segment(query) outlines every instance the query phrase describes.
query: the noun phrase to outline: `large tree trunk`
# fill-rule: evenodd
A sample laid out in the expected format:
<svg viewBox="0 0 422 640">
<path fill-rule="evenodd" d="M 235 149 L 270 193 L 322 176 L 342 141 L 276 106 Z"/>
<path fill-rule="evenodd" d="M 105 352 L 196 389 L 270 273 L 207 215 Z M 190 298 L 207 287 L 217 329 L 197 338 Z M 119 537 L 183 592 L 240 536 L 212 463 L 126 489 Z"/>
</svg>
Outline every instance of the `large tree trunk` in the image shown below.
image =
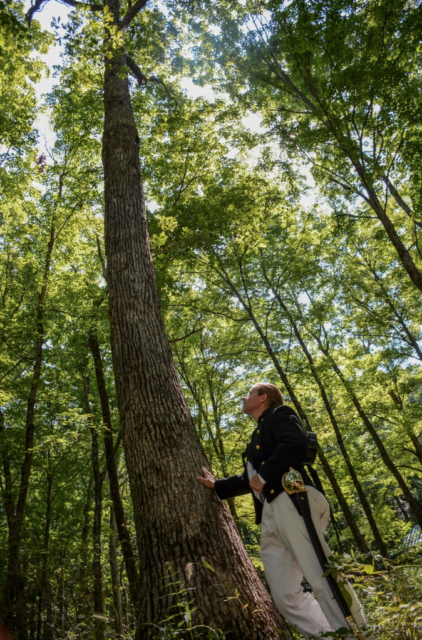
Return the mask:
<svg viewBox="0 0 422 640">
<path fill-rule="evenodd" d="M 104 84 L 104 110 L 103 160 L 105 179 L 105 235 L 108 272 L 110 328 L 115 379 L 139 550 L 142 597 L 136 638 L 148 637 L 155 632 L 152 624 L 161 622 L 174 613 L 172 592 L 189 589 L 180 596 L 191 602 L 192 622 L 231 632 L 232 639 L 264 638 L 268 640 L 290 636 L 286 625 L 277 611 L 250 561 L 228 510 L 213 494 L 194 479 L 207 462 L 181 390 L 162 318 L 149 241 L 139 159 L 139 140 L 132 111 L 128 80 L 118 76 L 127 59 L 122 55 L 106 65 Z M 108 5 L 117 23 L 119 6 L 117 1 L 108 0 Z M 170 575 L 180 584 L 165 586 L 165 577 Z"/>
</svg>

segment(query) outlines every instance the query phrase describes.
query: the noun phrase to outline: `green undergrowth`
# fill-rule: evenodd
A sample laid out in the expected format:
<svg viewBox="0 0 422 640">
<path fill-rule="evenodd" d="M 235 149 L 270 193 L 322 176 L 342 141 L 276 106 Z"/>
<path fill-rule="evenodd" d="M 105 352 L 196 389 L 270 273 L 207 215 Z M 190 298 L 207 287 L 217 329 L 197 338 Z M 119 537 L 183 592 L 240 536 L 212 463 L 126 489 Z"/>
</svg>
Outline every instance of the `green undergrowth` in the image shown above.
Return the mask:
<svg viewBox="0 0 422 640">
<path fill-rule="evenodd" d="M 340 581 L 346 578 L 351 581 L 365 609 L 369 626 L 376 640 L 422 640 L 422 545 L 411 549 L 394 560 L 385 559 L 378 555 L 370 561 L 354 554 L 333 554 L 331 567 L 336 569 L 336 579 Z M 173 582 L 175 602 L 167 617 L 158 628 L 153 640 L 185 639 L 217 639 L 230 638 L 230 630 L 221 631 L 203 627 L 195 627 L 191 622 L 194 609 L 186 591 L 179 583 Z M 263 569 L 258 556 L 259 549 L 253 537 L 245 542 L 254 564 L 264 580 Z M 303 637 L 290 626 L 293 640 L 302 640 Z M 329 634 L 333 640 L 340 640 L 345 637 L 345 633 Z"/>
<path fill-rule="evenodd" d="M 334 557 L 342 574 L 350 580 L 365 610 L 369 626 L 376 640 L 422 640 L 422 545 L 411 549 L 394 560 L 385 559 L 378 556 L 369 564 L 361 558 L 354 556 L 336 554 Z M 302 636 L 292 629 L 293 640 L 302 640 Z"/>
<path fill-rule="evenodd" d="M 345 579 L 350 580 L 365 610 L 369 626 L 376 640 L 422 640 L 422 544 L 391 560 L 376 556 L 371 561 L 355 554 L 333 554 L 330 565 L 335 574 L 335 578 L 340 582 Z M 231 638 L 230 630 L 215 629 L 194 623 L 196 607 L 191 593 L 177 577 L 174 573 L 169 572 L 165 579 L 165 597 L 171 602 L 164 618 L 158 625 L 151 625 L 152 640 L 222 640 Z M 254 564 L 265 583 L 265 576 L 259 558 L 259 549 L 253 536 L 245 541 Z M 112 620 L 104 619 L 109 631 L 107 637 L 116 639 L 134 640 L 128 629 L 121 636 L 112 632 Z M 302 636 L 292 627 L 290 629 L 293 640 L 304 640 Z M 346 632 L 328 635 L 333 640 L 344 640 Z M 75 639 L 81 635 L 69 633 L 66 637 Z M 86 630 L 89 637 L 93 637 L 89 631 L 89 623 Z"/>
</svg>

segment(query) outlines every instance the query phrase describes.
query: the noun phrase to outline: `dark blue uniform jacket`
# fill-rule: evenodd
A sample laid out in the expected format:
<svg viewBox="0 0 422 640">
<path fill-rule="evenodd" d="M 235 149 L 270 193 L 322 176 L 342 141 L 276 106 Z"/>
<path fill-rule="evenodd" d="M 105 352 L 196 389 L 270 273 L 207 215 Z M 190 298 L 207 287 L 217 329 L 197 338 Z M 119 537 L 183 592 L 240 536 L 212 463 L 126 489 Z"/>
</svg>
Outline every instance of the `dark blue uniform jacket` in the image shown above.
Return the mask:
<svg viewBox="0 0 422 640">
<path fill-rule="evenodd" d="M 301 472 L 306 484 L 313 485 L 303 466 L 308 454 L 308 441 L 306 432 L 303 428 L 299 418 L 291 407 L 283 405 L 274 409 L 268 409 L 260 416 L 257 426 L 243 455 L 244 473 L 215 481 L 215 491 L 220 499 L 226 499 L 252 493 L 246 468 L 246 464 L 249 459 L 253 466 L 266 483 L 262 494 L 268 502 L 272 501 L 284 490 L 281 481 L 284 474 L 292 467 Z M 253 494 L 257 525 L 261 523 L 263 504 Z"/>
</svg>

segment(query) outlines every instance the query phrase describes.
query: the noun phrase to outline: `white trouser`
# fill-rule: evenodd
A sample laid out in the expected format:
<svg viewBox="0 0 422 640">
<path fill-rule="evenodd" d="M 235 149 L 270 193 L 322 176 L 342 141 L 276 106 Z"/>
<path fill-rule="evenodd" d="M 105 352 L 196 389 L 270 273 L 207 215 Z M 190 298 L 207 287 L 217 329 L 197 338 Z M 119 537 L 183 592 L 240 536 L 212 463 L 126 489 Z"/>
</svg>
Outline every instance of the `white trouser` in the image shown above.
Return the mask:
<svg viewBox="0 0 422 640">
<path fill-rule="evenodd" d="M 343 627 L 349 627 L 332 593 L 327 580 L 322 576 L 323 572 L 311 542 L 303 519 L 298 513 L 290 497 L 284 492 L 273 501 L 264 503 L 261 534 L 261 557 L 274 602 L 282 615 L 306 638 L 333 631 Z M 326 556 L 330 556 L 331 552 L 324 539 L 323 534 L 329 521 L 329 505 L 323 495 L 312 487 L 307 487 L 312 518 Z M 367 625 L 362 606 L 349 583 L 346 587 L 353 599 L 351 611 L 359 627 Z M 313 594 L 303 591 L 301 584 L 304 576 L 306 580 L 312 586 Z M 367 638 L 372 639 L 372 635 L 368 634 Z M 350 638 L 355 638 L 351 633 Z"/>
</svg>

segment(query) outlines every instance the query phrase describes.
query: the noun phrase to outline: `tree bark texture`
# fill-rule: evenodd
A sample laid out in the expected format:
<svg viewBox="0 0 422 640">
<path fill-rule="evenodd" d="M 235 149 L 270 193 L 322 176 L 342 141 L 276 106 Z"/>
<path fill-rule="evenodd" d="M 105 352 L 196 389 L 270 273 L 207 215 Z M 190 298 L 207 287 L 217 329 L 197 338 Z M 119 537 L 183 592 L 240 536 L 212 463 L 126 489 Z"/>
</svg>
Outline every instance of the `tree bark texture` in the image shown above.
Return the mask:
<svg viewBox="0 0 422 640">
<path fill-rule="evenodd" d="M 176 597 L 171 595 L 176 585 L 165 587 L 165 577 L 171 574 L 174 581 L 181 581 L 177 588 L 190 589 L 187 598 L 192 601 L 192 623 L 230 631 L 233 639 L 272 638 L 289 637 L 287 627 L 271 600 L 249 559 L 228 509 L 215 495 L 195 480 L 202 466 L 208 465 L 181 390 L 162 318 L 148 235 L 139 156 L 139 143 L 130 98 L 128 80 L 117 75 L 125 63 L 125 56 L 107 62 L 104 81 L 104 109 L 103 160 L 105 180 L 105 242 L 108 268 L 109 310 L 113 361 L 126 461 L 129 475 L 140 560 L 140 591 L 142 595 L 136 639 L 151 636 L 154 632 L 153 624 L 160 623 L 173 613 Z M 117 23 L 119 4 L 109 0 L 108 5 Z"/>
<path fill-rule="evenodd" d="M 91 327 L 89 342 L 93 356 L 98 390 L 99 395 L 104 426 L 104 447 L 111 495 L 120 543 L 124 559 L 131 598 L 136 611 L 138 607 L 139 597 L 139 580 L 136 559 L 133 550 L 130 535 L 127 527 L 122 499 L 121 496 L 116 462 L 114 452 L 112 425 L 111 415 L 108 394 L 106 386 L 100 350 L 96 331 Z"/>
</svg>

